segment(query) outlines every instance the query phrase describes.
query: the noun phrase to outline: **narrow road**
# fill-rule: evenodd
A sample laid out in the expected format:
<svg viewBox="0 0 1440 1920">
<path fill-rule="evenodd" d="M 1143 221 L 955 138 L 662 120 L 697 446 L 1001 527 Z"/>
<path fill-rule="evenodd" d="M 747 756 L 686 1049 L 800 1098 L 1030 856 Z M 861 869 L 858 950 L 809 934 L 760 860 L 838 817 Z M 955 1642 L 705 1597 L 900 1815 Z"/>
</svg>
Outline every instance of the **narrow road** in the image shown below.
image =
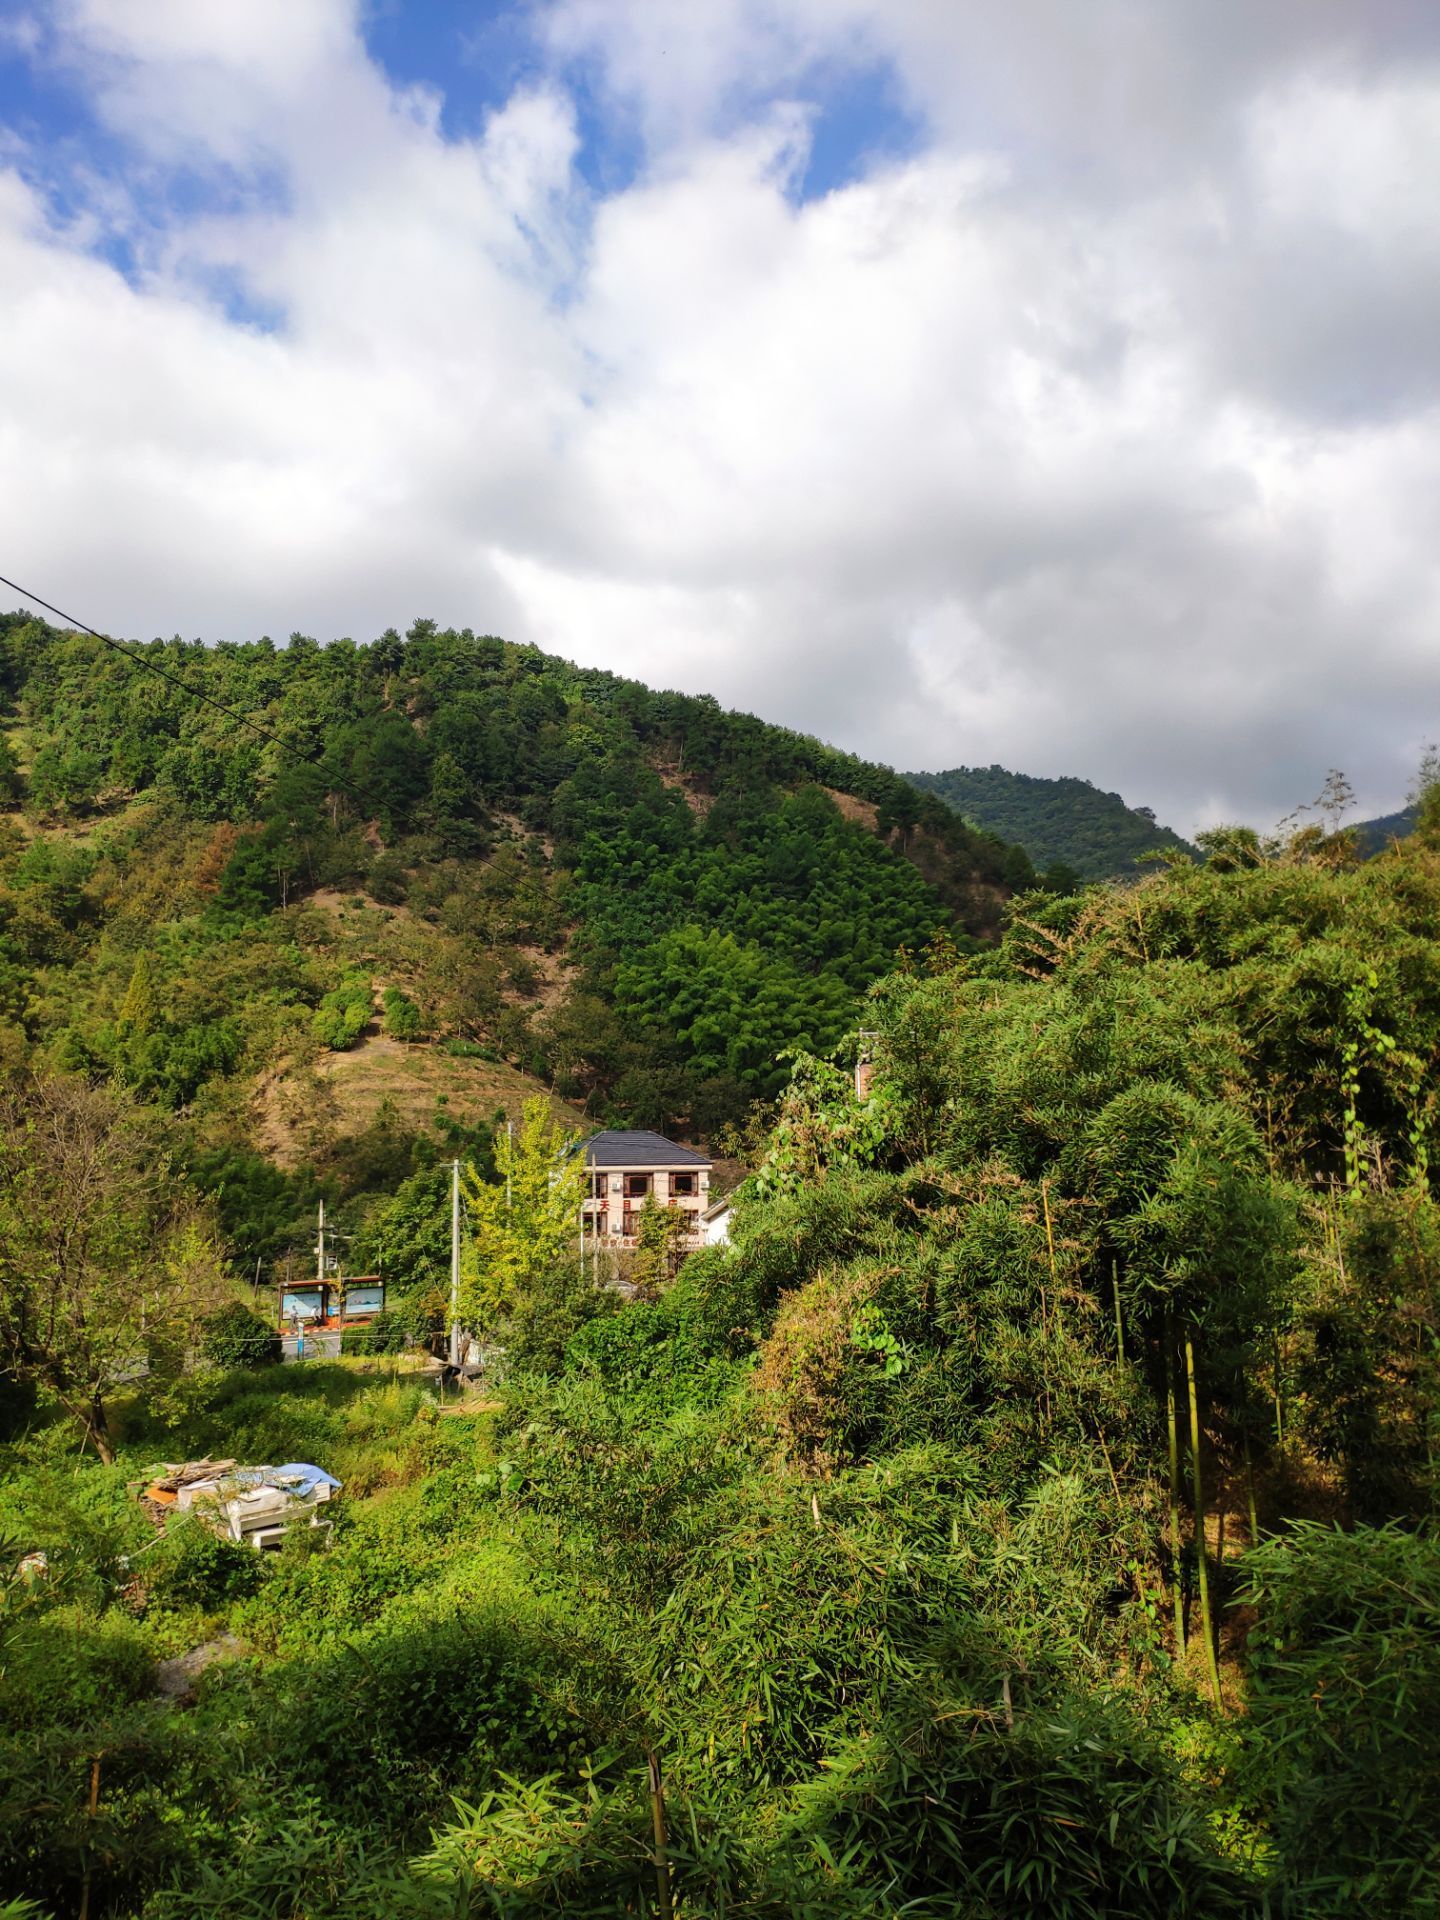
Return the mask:
<svg viewBox="0 0 1440 1920">
<path fill-rule="evenodd" d="M 285 1362 L 338 1359 L 341 1352 L 341 1333 L 337 1330 L 325 1332 L 306 1332 L 303 1337 L 303 1356 L 299 1350 L 300 1341 L 292 1334 L 282 1335 L 282 1357 Z"/>
</svg>

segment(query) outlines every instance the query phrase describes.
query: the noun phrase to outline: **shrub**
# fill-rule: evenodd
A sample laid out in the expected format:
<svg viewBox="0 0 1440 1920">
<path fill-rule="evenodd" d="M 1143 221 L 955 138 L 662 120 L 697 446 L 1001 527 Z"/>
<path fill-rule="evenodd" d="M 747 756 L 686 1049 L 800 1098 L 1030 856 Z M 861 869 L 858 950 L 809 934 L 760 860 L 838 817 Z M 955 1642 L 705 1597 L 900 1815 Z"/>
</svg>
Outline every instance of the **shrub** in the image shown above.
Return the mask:
<svg viewBox="0 0 1440 1920">
<path fill-rule="evenodd" d="M 614 1291 L 595 1285 L 578 1262 L 561 1261 L 516 1298 L 504 1325 L 504 1343 L 507 1366 L 512 1370 L 549 1374 L 561 1371 L 568 1343 L 583 1327 L 614 1314 L 620 1303 Z"/>
<path fill-rule="evenodd" d="M 12 1543 L 16 1553 L 43 1550 L 49 1561 L 46 1592 L 100 1604 L 117 1596 L 129 1583 L 128 1561 L 154 1539 L 153 1529 L 137 1502 L 127 1493 L 125 1469 L 92 1463 L 76 1472 L 68 1429 L 57 1427 L 34 1439 L 20 1460 L 12 1454 L 0 1479 L 0 1530 Z"/>
<path fill-rule="evenodd" d="M 762 1351 L 755 1386 L 788 1454 L 823 1472 L 859 1452 L 877 1427 L 888 1385 L 904 1366 L 904 1353 L 874 1299 L 882 1276 L 863 1266 L 829 1270 L 786 1296 Z"/>
<path fill-rule="evenodd" d="M 410 883 L 410 876 L 403 862 L 389 852 L 379 856 L 371 866 L 366 882 L 367 889 L 372 899 L 383 905 L 400 905 L 407 899 Z"/>
<path fill-rule="evenodd" d="M 862 1734 L 833 1757 L 819 1781 L 802 1790 L 794 1837 L 808 1842 L 824 1861 L 842 1861 L 841 1887 L 872 1890 L 873 1910 L 935 1920 L 959 1913 L 998 1916 L 1045 1914 L 1049 1920 L 1212 1920 L 1260 1912 L 1255 1891 L 1214 1849 L 1201 1806 L 1168 1775 L 1136 1722 L 1117 1708 L 1072 1700 L 1040 1712 L 1021 1712 L 1008 1727 L 999 1701 L 946 1698 L 901 1708 L 878 1732 Z"/>
<path fill-rule="evenodd" d="M 142 1698 L 148 1689 L 153 1666 L 145 1630 L 137 1621 L 113 1607 L 99 1613 L 88 1606 L 62 1604 L 37 1613 L 25 1614 L 6 1624 L 4 1673 L 0 1681 L 0 1718 L 13 1730 L 72 1725 L 94 1716 L 116 1712 Z"/>
<path fill-rule="evenodd" d="M 245 1631 L 260 1644 L 288 1652 L 311 1653 L 333 1638 L 350 1636 L 379 1618 L 396 1598 L 416 1592 L 434 1574 L 431 1551 L 425 1543 L 390 1533 L 372 1509 L 349 1510 L 343 1503 L 331 1507 L 333 1534 L 303 1529 L 292 1532 L 271 1564 L 266 1581 L 244 1609 Z"/>
<path fill-rule="evenodd" d="M 146 1889 L 175 1870 L 192 1871 L 197 1830 L 213 1829 L 228 1796 L 218 1779 L 218 1753 L 201 1741 L 187 1721 L 148 1701 L 36 1734 L 0 1730 L 0 1887 L 22 1887 L 43 1904 L 32 1910 L 37 1919 L 81 1912 L 85 1886 L 90 1886 L 90 1913 L 123 1916 L 138 1913 Z M 93 1813 L 87 1803 L 94 1755 L 101 1755 L 98 1803 Z"/>
<path fill-rule="evenodd" d="M 1273 1809 L 1272 1831 L 1282 1864 L 1282 1908 L 1297 1915 L 1346 1915 L 1362 1911 L 1417 1919 L 1440 1910 L 1440 1770 L 1435 1765 L 1434 1730 L 1440 1719 L 1440 1544 L 1390 1527 L 1347 1533 L 1304 1521 L 1287 1537 L 1268 1540 L 1246 1557 L 1247 1601 L 1260 1609 L 1260 1623 L 1250 1637 L 1249 1763 L 1254 1784 Z"/>
<path fill-rule="evenodd" d="M 728 1396 L 751 1374 L 751 1362 L 716 1350 L 707 1319 L 694 1316 L 692 1299 L 675 1287 L 658 1302 L 632 1302 L 622 1310 L 605 1312 L 584 1324 L 566 1344 L 565 1372 L 601 1379 L 609 1391 L 622 1395 L 628 1404 L 658 1417 L 679 1407 L 710 1408 Z"/>
<path fill-rule="evenodd" d="M 608 1791 L 590 1776 L 580 1792 L 554 1776 L 532 1782 L 510 1781 L 471 1804 L 458 1801 L 451 1823 L 435 1836 L 434 1850 L 420 1863 L 420 1873 L 433 1885 L 483 1886 L 486 1910 L 501 1920 L 539 1920 L 569 1915 L 574 1920 L 601 1920 L 602 1916 L 650 1913 L 655 1882 L 643 1785 L 633 1777 Z M 702 1916 L 730 1911 L 756 1913 L 757 1909 L 725 1898 L 731 1887 L 718 1887 L 713 1845 L 703 1873 L 689 1876 L 684 1827 L 676 1832 L 679 1903 L 682 1912 Z"/>
<path fill-rule="evenodd" d="M 524 1766 L 547 1766 L 580 1751 L 580 1729 L 537 1691 L 536 1679 L 547 1663 L 545 1652 L 515 1631 L 497 1607 L 441 1614 L 347 1638 L 275 1672 L 255 1698 L 267 1747 L 288 1781 L 324 1793 L 332 1811 L 385 1821 L 391 1830 L 439 1815 L 455 1792 L 476 1792 Z"/>
<path fill-rule="evenodd" d="M 152 1595 L 165 1603 L 214 1609 L 253 1594 L 260 1584 L 264 1573 L 264 1556 L 252 1546 L 236 1542 L 215 1532 L 198 1520 L 185 1516 L 171 1526 L 150 1576 Z"/>
<path fill-rule="evenodd" d="M 388 1356 L 403 1352 L 407 1342 L 406 1328 L 402 1319 L 394 1312 L 382 1311 L 367 1318 L 362 1324 L 344 1329 L 341 1342 L 342 1355 L 359 1357 Z"/>
<path fill-rule="evenodd" d="M 313 1031 L 323 1045 L 335 1051 L 348 1050 L 370 1023 L 374 1011 L 370 978 L 361 971 L 352 970 L 345 973 L 339 986 L 324 996 L 313 1017 Z"/>
<path fill-rule="evenodd" d="M 280 1335 L 263 1318 L 241 1302 L 232 1302 L 205 1320 L 201 1344 L 203 1356 L 211 1365 L 224 1369 L 252 1369 L 278 1363 L 283 1355 Z"/>
<path fill-rule="evenodd" d="M 323 1792 L 297 1792 L 247 1808 L 227 1824 L 228 1857 L 212 1843 L 201 1856 L 188 1860 L 144 1906 L 145 1920 L 236 1920 L 236 1916 L 302 1915 L 308 1920 L 464 1920 L 474 1911 L 463 1890 L 445 1884 L 421 1885 L 409 1873 L 403 1860 L 370 1830 L 357 1829 L 332 1813 Z"/>
<path fill-rule="evenodd" d="M 385 988 L 382 998 L 385 1031 L 393 1038 L 407 1042 L 416 1041 L 424 1036 L 424 1024 L 420 1009 L 415 1001 L 397 987 Z"/>
</svg>

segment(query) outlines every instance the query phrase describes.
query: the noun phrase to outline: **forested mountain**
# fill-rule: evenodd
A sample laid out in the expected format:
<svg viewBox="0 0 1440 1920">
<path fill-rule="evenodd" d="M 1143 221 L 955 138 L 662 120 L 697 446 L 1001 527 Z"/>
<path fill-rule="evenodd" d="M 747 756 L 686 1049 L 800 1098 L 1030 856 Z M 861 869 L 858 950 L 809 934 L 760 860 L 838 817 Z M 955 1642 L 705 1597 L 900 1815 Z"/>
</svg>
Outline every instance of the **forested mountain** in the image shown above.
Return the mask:
<svg viewBox="0 0 1440 1920">
<path fill-rule="evenodd" d="M 1005 898 L 1034 879 L 1025 855 L 964 824 L 895 774 L 751 717 L 424 620 L 369 645 L 156 643 L 136 649 L 165 679 L 93 639 L 15 614 L 0 620 L 0 1005 L 10 1045 L 67 1071 L 108 1079 L 179 1119 L 195 1165 L 227 1202 L 253 1256 L 273 1251 L 324 1179 L 333 1199 L 387 1188 L 542 1083 L 571 1114 L 706 1136 L 784 1084 L 787 1048 L 834 1046 L 869 983 L 941 932 L 965 946 L 995 933 Z"/>
<path fill-rule="evenodd" d="M 116 1396 L 113 1466 L 78 1448 L 88 1408 L 48 1393 L 0 1447 L 0 1553 L 9 1576 L 0 1585 L 0 1889 L 120 1919 L 595 1920 L 669 1912 L 688 1920 L 1429 1920 L 1440 1907 L 1440 1553 L 1435 1534 L 1440 1403 L 1440 1114 L 1440 787 L 1407 843 L 1364 863 L 1344 831 L 1211 835 L 1206 856 L 1073 897 L 1025 900 L 994 945 L 966 955 L 943 943 L 871 986 L 860 1012 L 874 1077 L 862 1099 L 848 1070 L 859 1040 L 799 1062 L 735 1202 L 733 1245 L 694 1254 L 671 1284 L 623 1306 L 564 1244 L 525 1241 L 500 1181 L 480 1182 L 478 1220 L 509 1236 L 506 1290 L 477 1262 L 465 1302 L 507 1346 L 509 1371 L 476 1402 L 441 1409 L 418 1373 L 245 1365 L 232 1345 L 187 1371 L 162 1332 L 178 1288 L 212 1285 L 196 1202 L 156 1160 L 156 1118 L 113 1084 L 44 1071 L 0 1081 L 0 1388 L 40 1378 L 45 1344 L 89 1339 L 146 1284 L 149 1374 Z M 200 1455 L 319 1460 L 346 1483 L 333 1530 L 262 1557 L 178 1515 L 158 1533 L 128 1490 L 154 1463 Z M 181 1649 L 214 1669 L 182 1669 L 183 1708 L 155 1696 Z M 68 1287 L 92 1317 L 44 1317 Z M 147 988 L 115 1020 L 140 1032 Z M 22 889 L 10 936 L 36 927 Z"/>
<path fill-rule="evenodd" d="M 1354 829 L 1359 849 L 1367 858 L 1381 851 L 1393 841 L 1403 839 L 1413 831 L 1416 823 L 1416 812 L 1413 805 L 1391 814 L 1360 822 Z"/>
<path fill-rule="evenodd" d="M 1073 777 L 1045 778 L 1010 772 L 996 765 L 985 768 L 960 767 L 937 773 L 916 772 L 905 776 L 922 790 L 939 796 L 963 818 L 1024 848 L 1037 869 L 1066 868 L 1085 880 L 1135 876 L 1138 857 L 1159 851 L 1193 851 L 1181 837 L 1157 823 L 1150 809 L 1128 807 L 1118 794 L 1101 791 L 1086 780 Z"/>
</svg>

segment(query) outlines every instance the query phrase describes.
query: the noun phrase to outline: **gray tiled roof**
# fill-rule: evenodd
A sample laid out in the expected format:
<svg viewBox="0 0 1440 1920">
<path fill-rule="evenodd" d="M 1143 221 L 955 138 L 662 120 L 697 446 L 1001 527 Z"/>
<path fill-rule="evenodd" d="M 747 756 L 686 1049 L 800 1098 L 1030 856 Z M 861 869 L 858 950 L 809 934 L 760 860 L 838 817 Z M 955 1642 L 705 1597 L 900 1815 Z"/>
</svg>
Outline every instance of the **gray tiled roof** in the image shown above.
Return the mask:
<svg viewBox="0 0 1440 1920">
<path fill-rule="evenodd" d="M 591 1137 L 584 1145 L 585 1160 L 592 1166 L 615 1168 L 676 1167 L 708 1167 L 712 1163 L 702 1154 L 672 1142 L 652 1131 L 605 1130 Z"/>
</svg>

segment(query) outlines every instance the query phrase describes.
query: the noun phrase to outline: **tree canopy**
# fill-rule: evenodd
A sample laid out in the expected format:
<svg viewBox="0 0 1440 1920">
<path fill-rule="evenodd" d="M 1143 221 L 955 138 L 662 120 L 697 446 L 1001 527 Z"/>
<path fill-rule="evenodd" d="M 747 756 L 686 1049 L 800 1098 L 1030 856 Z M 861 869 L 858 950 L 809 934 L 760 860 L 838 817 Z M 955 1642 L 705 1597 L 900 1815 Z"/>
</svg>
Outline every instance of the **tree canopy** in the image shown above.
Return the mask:
<svg viewBox="0 0 1440 1920">
<path fill-rule="evenodd" d="M 121 1096 L 73 1081 L 38 1077 L 0 1091 L 0 1349 L 7 1374 L 43 1387 L 79 1422 L 103 1459 L 112 1457 L 106 1402 L 123 1383 L 175 1376 L 201 1345 L 204 1320 L 227 1296 L 210 1222 L 182 1181 L 173 1178 L 154 1123 Z"/>
</svg>

